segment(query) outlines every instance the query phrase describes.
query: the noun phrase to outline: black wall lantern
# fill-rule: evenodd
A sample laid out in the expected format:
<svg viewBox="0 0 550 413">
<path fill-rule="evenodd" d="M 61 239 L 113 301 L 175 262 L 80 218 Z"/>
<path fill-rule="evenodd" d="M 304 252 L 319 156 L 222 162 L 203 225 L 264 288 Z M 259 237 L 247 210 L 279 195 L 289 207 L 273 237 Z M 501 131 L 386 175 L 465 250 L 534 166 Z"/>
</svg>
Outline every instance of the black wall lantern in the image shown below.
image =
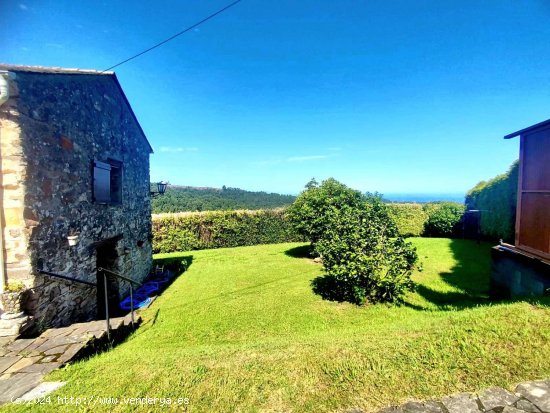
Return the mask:
<svg viewBox="0 0 550 413">
<path fill-rule="evenodd" d="M 164 194 L 168 185 L 168 182 L 162 181 L 161 181 L 157 183 L 157 185 L 158 191 L 151 191 L 150 193 L 151 197 L 155 197 Z"/>
</svg>

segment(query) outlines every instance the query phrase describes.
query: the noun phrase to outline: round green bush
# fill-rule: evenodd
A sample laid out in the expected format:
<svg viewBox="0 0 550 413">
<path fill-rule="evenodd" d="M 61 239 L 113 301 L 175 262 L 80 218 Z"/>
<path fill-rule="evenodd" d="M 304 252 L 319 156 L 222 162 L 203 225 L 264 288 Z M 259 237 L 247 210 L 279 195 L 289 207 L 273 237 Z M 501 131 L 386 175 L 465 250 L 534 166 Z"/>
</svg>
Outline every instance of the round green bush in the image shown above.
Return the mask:
<svg viewBox="0 0 550 413">
<path fill-rule="evenodd" d="M 417 257 L 414 248 L 398 236 L 398 229 L 391 217 L 387 207 L 378 195 L 362 194 L 331 178 L 319 184 L 312 180 L 289 208 L 288 215 L 296 230 L 310 241 L 316 253 L 321 256 L 326 275 L 315 279 L 312 283 L 314 291 L 327 299 L 352 302 L 356 304 L 398 301 L 413 284 L 410 278 Z"/>
<path fill-rule="evenodd" d="M 440 203 L 433 203 L 424 205 L 424 210 L 427 214 L 428 218 L 425 224 L 424 235 L 432 237 L 449 237 L 458 236 L 461 231 L 461 223 L 465 210 L 465 206 L 462 204 L 451 202 L 444 202 Z"/>
<path fill-rule="evenodd" d="M 388 214 L 387 209 L 379 198 L 374 197 L 367 200 L 361 208 L 347 206 L 329 211 L 325 217 L 327 224 L 327 230 L 316 245 L 316 250 L 322 257 L 322 261 L 326 272 L 326 276 L 313 281 L 314 291 L 328 299 L 351 302 L 357 304 L 400 301 L 406 291 L 413 288 L 411 277 L 412 270 L 417 260 L 415 248 L 401 237 L 396 237 L 396 228 Z"/>
<path fill-rule="evenodd" d="M 325 218 L 332 211 L 338 210 L 348 206 L 353 207 L 360 207 L 364 200 L 364 196 L 358 191 L 354 190 L 339 182 L 333 178 L 329 178 L 320 185 L 313 179 L 306 185 L 306 189 L 300 194 L 292 205 L 287 208 L 287 215 L 295 230 L 303 236 L 314 245 L 322 236 L 326 232 L 328 224 Z"/>
</svg>

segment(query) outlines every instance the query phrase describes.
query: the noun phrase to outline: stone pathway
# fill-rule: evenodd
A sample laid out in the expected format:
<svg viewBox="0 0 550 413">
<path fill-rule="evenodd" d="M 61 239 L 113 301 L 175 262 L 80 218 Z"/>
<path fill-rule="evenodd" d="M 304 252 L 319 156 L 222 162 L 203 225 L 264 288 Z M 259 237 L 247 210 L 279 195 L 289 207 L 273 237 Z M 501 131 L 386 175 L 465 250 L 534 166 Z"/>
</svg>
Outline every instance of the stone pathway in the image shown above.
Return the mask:
<svg viewBox="0 0 550 413">
<path fill-rule="evenodd" d="M 390 407 L 380 410 L 379 413 L 478 413 L 482 412 L 491 413 L 550 413 L 550 379 L 546 380 L 526 382 L 518 385 L 513 392 L 497 387 L 490 388 L 478 394 L 462 393 L 445 397 L 439 400 L 433 400 L 421 402 L 411 401 L 397 407 Z M 349 410 L 348 413 L 361 413 L 361 410 Z"/>
<path fill-rule="evenodd" d="M 44 376 L 53 370 L 76 358 L 91 353 L 98 343 L 106 343 L 106 322 L 102 320 L 73 324 L 66 327 L 49 329 L 36 338 L 22 339 L 15 339 L 15 337 L 0 337 L 0 404 L 9 402 L 13 399 L 21 396 L 38 386 Z M 111 334 L 115 335 L 131 325 L 130 313 L 125 317 L 110 319 Z M 136 316 L 136 325 L 141 321 L 140 317 Z"/>
</svg>

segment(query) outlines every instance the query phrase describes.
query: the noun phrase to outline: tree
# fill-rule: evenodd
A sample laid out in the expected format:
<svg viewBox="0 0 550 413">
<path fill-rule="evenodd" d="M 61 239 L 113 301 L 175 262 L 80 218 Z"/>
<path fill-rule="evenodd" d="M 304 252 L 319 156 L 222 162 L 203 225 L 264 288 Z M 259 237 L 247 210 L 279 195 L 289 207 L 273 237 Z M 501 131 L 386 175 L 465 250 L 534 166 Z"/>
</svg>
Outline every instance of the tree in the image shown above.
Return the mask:
<svg viewBox="0 0 550 413">
<path fill-rule="evenodd" d="M 314 283 L 314 289 L 326 298 L 341 301 L 348 301 L 356 304 L 399 301 L 405 292 L 413 288 L 413 283 L 410 277 L 417 259 L 415 248 L 401 237 L 396 237 L 396 228 L 380 198 L 376 196 L 369 196 L 366 200 L 362 208 L 345 207 L 331 210 L 326 216 L 327 230 L 316 245 L 316 251 L 321 255 L 326 274 L 324 278 Z"/>
<path fill-rule="evenodd" d="M 331 178 L 319 185 L 313 180 L 308 183 L 305 189 L 288 209 L 288 215 L 296 230 L 312 243 L 315 252 L 321 256 L 326 275 L 313 281 L 313 290 L 325 298 L 361 304 L 367 302 L 392 302 L 400 299 L 405 292 L 414 286 L 410 277 L 418 257 L 413 246 L 398 235 L 397 227 L 390 217 L 386 206 L 378 194 L 362 194 Z"/>
<path fill-rule="evenodd" d="M 314 177 L 305 185 L 305 189 L 309 189 L 314 188 L 319 186 L 319 185 L 316 179 Z"/>
<path fill-rule="evenodd" d="M 354 190 L 339 182 L 333 178 L 329 178 L 320 185 L 313 179 L 306 185 L 306 189 L 301 193 L 287 211 L 288 216 L 293 225 L 298 232 L 311 242 L 314 247 L 326 229 L 326 224 L 325 217 L 331 210 L 339 210 L 346 206 L 357 208 L 364 202 L 364 196 L 358 191 Z"/>
</svg>

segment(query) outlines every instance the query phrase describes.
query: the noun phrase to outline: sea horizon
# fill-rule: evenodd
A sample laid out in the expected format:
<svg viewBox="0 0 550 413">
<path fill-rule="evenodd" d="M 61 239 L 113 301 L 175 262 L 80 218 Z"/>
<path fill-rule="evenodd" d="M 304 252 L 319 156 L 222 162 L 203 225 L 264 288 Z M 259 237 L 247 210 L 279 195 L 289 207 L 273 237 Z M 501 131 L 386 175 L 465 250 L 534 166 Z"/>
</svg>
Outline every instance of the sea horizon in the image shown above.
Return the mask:
<svg viewBox="0 0 550 413">
<path fill-rule="evenodd" d="M 448 201 L 453 202 L 464 203 L 465 193 L 386 193 L 388 194 L 383 194 L 383 198 L 389 201 L 394 202 L 413 202 L 422 203 L 442 201 Z"/>
</svg>

